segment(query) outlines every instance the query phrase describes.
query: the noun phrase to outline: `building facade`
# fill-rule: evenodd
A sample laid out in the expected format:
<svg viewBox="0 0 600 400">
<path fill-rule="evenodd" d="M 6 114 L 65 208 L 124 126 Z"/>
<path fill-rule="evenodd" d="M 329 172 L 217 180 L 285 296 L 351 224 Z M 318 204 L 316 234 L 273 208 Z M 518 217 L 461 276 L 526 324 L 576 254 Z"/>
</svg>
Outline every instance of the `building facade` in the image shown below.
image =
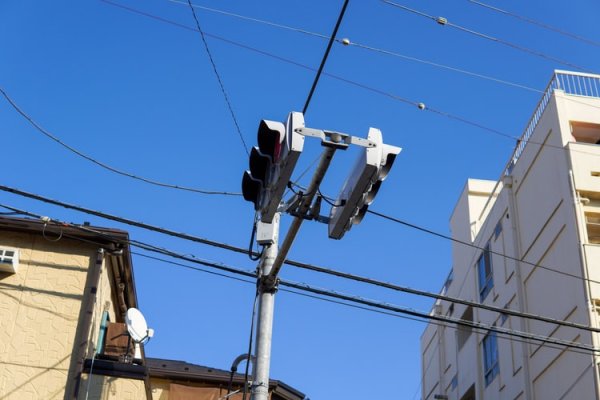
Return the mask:
<svg viewBox="0 0 600 400">
<path fill-rule="evenodd" d="M 453 239 L 452 269 L 442 290 L 446 296 L 578 324 L 599 329 L 600 295 L 600 75 L 556 71 L 498 181 L 468 180 L 451 217 L 450 224 Z M 422 368 L 422 399 L 485 399 L 600 399 L 599 353 L 511 335 L 518 332 L 600 348 L 600 338 L 596 332 L 483 309 L 479 307 L 438 300 L 431 311 L 433 315 L 466 321 L 464 325 L 443 322 L 429 323 L 421 338 Z M 497 327 L 497 331 L 474 328 L 471 323 Z"/>
</svg>

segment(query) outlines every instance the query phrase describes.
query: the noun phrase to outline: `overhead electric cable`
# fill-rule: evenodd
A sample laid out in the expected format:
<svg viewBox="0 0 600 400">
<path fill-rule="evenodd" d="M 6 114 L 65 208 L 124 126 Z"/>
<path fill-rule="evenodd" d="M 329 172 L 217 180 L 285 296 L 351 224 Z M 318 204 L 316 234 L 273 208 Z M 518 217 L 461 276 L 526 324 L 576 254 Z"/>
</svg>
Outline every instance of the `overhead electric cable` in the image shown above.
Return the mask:
<svg viewBox="0 0 600 400">
<path fill-rule="evenodd" d="M 600 281 L 583 277 L 556 269 L 548 267 L 516 257 L 511 256 L 478 246 L 472 243 L 457 239 L 452 237 L 414 224 L 371 210 L 367 210 L 367 212 L 380 217 L 423 232 L 441 238 L 457 243 L 480 250 L 488 251 L 492 254 L 518 262 L 549 271 L 565 276 L 593 283 L 600 284 Z"/>
<path fill-rule="evenodd" d="M 473 0 L 466 0 L 472 3 L 478 5 L 493 11 L 521 20 L 525 22 L 562 35 L 594 46 L 600 47 L 600 42 L 575 34 L 570 32 L 536 20 L 490 5 L 479 1 Z"/>
<path fill-rule="evenodd" d="M 433 113 L 497 135 L 503 137 L 514 140 L 518 143 L 530 143 L 542 146 L 559 149 L 564 151 L 565 147 L 527 140 L 522 140 L 521 138 L 499 130 L 448 112 L 427 106 L 421 102 L 408 99 L 334 74 L 323 71 L 322 75 L 363 89 L 414 107 L 418 109 Z M 311 71 L 317 71 L 313 67 L 247 45 L 215 35 L 211 34 L 205 32 L 205 35 L 230 44 L 277 60 L 292 65 Z M 147 17 L 184 29 L 197 32 L 197 29 L 192 28 L 174 21 L 173 21 L 107 0 L 100 0 L 105 3 Z M 596 155 L 597 154 L 580 150 L 570 150 L 574 152 Z M 568 98 L 569 101 L 582 103 L 574 99 Z M 600 107 L 587 104 L 589 107 L 600 108 Z"/>
<path fill-rule="evenodd" d="M 201 27 L 197 16 L 194 8 L 190 0 L 188 0 L 188 3 L 195 21 L 197 29 L 200 35 L 213 70 L 225 100 L 233 121 L 236 129 L 245 151 L 249 157 L 249 152 L 248 147 L 245 141 L 238 122 L 228 95 L 225 89 L 223 82 L 219 73 L 205 37 L 205 35 Z"/>
<path fill-rule="evenodd" d="M 193 4 L 193 7 L 207 11 L 220 14 L 234 17 L 240 19 L 259 23 L 282 29 L 290 30 L 312 36 L 316 36 L 324 39 L 328 39 L 331 37 L 329 36 L 294 27 L 261 19 L 246 16 L 222 10 L 209 7 L 203 6 L 197 4 Z M 173 3 L 181 4 L 187 6 L 188 6 L 188 3 L 183 1 L 177 0 L 167 0 Z"/>
<path fill-rule="evenodd" d="M 318 295 L 303 292 L 291 289 L 281 288 L 280 286 L 279 291 L 327 302 L 352 308 L 394 317 L 423 323 L 427 323 L 438 326 L 442 326 L 451 329 L 460 329 L 450 323 L 427 320 L 423 318 L 404 315 L 393 312 L 370 307 L 364 305 L 354 304 L 332 298 L 322 297 Z M 146 255 L 142 253 L 132 252 L 133 253 L 151 259 L 168 264 L 178 266 L 198 272 L 203 272 L 250 284 L 255 285 L 255 281 L 237 278 L 233 276 L 213 272 L 206 269 L 192 266 L 182 263 L 168 260 L 157 257 Z M 521 342 L 530 343 L 530 341 L 514 337 L 501 335 L 499 338 L 517 342 Z M 540 344 L 545 347 L 557 349 L 562 349 L 562 346 L 546 343 Z M 574 349 L 566 349 L 569 351 L 587 355 L 589 353 Z M 487 330 L 475 328 L 475 332 L 487 332 Z"/>
<path fill-rule="evenodd" d="M 278 284 L 294 289 L 309 292 L 321 296 L 330 297 L 363 305 L 423 319 L 450 323 L 510 336 L 537 341 L 543 344 L 550 343 L 572 348 L 595 352 L 599 351 L 593 347 L 579 343 L 510 329 L 500 328 L 496 326 L 426 313 L 377 301 L 369 300 L 359 296 L 343 294 L 329 290 L 317 288 L 304 283 L 297 283 L 279 279 Z M 248 277 L 256 277 L 256 272 L 245 271 L 224 264 L 211 262 L 199 259 L 194 256 L 184 255 L 160 247 L 137 241 L 127 240 L 129 245 L 149 251 L 214 268 L 223 271 Z M 86 226 L 74 225 L 49 218 L 45 221 L 53 223 L 59 228 L 67 226 L 113 239 L 107 233 L 98 231 Z M 41 219 L 42 216 L 22 210 L 18 210 Z M 78 237 L 65 234 L 65 238 L 79 239 Z M 10 206 L 2 206 L 10 209 Z"/>
<path fill-rule="evenodd" d="M 392 290 L 449 302 L 456 303 L 490 311 L 517 317 L 525 318 L 572 328 L 595 332 L 600 332 L 600 328 L 596 328 L 584 325 L 542 316 L 484 304 L 453 297 L 397 285 L 361 276 L 291 260 L 285 260 L 286 264 L 303 269 L 326 274 L 350 280 Z M 0 207 L 25 215 L 40 218 L 39 215 L 6 205 L 0 204 Z M 149 250 L 148 245 L 137 241 L 130 241 L 131 244 Z M 88 231 L 93 231 L 92 229 L 75 225 L 69 224 L 77 229 Z M 221 246 L 227 246 L 235 249 L 239 252 L 248 252 L 243 249 L 221 244 Z M 167 250 L 153 246 L 153 250 L 167 251 Z M 253 276 L 253 273 L 248 272 L 249 276 Z M 232 272 L 226 269 L 225 272 Z M 505 257 L 502 253 L 498 254 Z"/>
<path fill-rule="evenodd" d="M 348 39 L 343 40 L 335 39 L 336 42 L 345 46 L 354 46 L 362 49 L 395 57 L 455 72 L 509 86 L 511 86 L 538 93 L 543 93 L 543 91 L 520 84 L 497 78 L 442 64 L 406 55 L 396 52 L 367 45 L 359 43 L 353 42 Z M 250 17 L 213 8 L 197 5 L 193 6 L 204 10 L 262 24 L 277 28 L 296 32 L 311 36 L 318 37 L 324 39 L 329 39 L 330 37 L 319 33 L 278 23 L 272 22 L 267 20 Z M 187 6 L 186 2 L 179 0 L 167 0 L 173 3 L 183 4 Z"/>
<path fill-rule="evenodd" d="M 425 13 L 391 1 L 389 0 L 380 0 L 387 4 L 423 17 L 430 19 L 443 26 L 448 26 L 472 35 L 510 47 L 520 51 L 526 53 L 551 61 L 559 63 L 585 72 L 589 72 L 589 70 L 573 63 L 569 62 L 523 46 L 476 31 L 450 22 L 445 17 L 436 17 Z"/>
<path fill-rule="evenodd" d="M 209 195 L 217 195 L 240 196 L 243 194 L 238 193 L 223 191 L 212 191 L 177 185 L 162 182 L 140 176 L 115 168 L 88 155 L 67 144 L 45 129 L 39 124 L 22 109 L 15 102 L 4 89 L 0 87 L 0 92 L 12 107 L 38 131 L 44 135 L 78 156 L 87 160 L 111 172 L 147 183 L 153 185 L 168 188 Z"/>
<path fill-rule="evenodd" d="M 313 95 L 319 80 L 328 57 L 332 46 L 336 38 L 337 33 L 340 25 L 345 13 L 349 0 L 344 0 L 344 2 L 341 10 L 329 40 L 325 53 L 323 57 L 312 85 L 306 100 L 302 113 L 306 114 L 308 108 Z"/>
</svg>

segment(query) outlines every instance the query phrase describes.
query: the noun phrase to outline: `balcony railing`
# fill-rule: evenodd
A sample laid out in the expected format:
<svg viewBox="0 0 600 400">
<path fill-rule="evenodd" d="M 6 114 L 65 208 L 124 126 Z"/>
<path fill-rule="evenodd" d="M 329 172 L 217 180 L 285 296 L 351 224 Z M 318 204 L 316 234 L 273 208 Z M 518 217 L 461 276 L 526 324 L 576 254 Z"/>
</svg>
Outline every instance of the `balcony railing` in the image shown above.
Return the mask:
<svg viewBox="0 0 600 400">
<path fill-rule="evenodd" d="M 559 89 L 570 95 L 600 98 L 600 75 L 591 74 L 557 70 L 555 70 L 554 74 L 536 108 L 526 127 L 524 132 L 520 138 L 511 158 L 511 161 L 504 172 L 505 176 L 509 174 L 512 168 L 522 153 L 528 141 L 536 127 L 548 103 L 551 96 L 555 89 Z"/>
<path fill-rule="evenodd" d="M 495 195 L 500 191 L 502 178 L 503 177 L 510 174 L 514 166 L 521 155 L 530 138 L 538 124 L 549 101 L 555 89 L 562 90 L 567 95 L 596 98 L 600 98 L 600 75 L 560 70 L 555 70 L 553 75 L 536 107 L 534 112 L 529 120 L 523 133 L 519 139 L 511 157 L 504 169 L 501 176 L 489 197 L 480 214 L 480 218 L 483 216 Z"/>
</svg>

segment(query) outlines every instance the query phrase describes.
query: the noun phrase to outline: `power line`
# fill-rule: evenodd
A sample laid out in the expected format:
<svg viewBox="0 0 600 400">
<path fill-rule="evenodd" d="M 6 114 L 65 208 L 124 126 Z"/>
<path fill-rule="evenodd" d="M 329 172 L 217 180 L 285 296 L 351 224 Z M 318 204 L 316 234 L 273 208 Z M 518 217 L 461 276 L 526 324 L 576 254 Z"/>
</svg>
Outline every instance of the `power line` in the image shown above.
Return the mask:
<svg viewBox="0 0 600 400">
<path fill-rule="evenodd" d="M 462 299 L 429 292 L 384 282 L 361 276 L 291 260 L 286 260 L 285 263 L 291 266 L 350 280 L 392 290 L 406 293 L 460 304 L 508 315 L 524 318 L 537 320 L 543 322 L 594 332 L 600 332 L 600 328 L 596 328 L 585 325 L 559 320 L 552 318 L 517 311 L 474 302 Z M 169 231 L 171 235 L 225 249 L 235 251 L 239 253 L 248 253 L 248 251 L 240 248 L 183 234 L 172 234 L 175 232 Z M 435 235 L 444 238 L 449 238 L 444 235 L 386 216 L 387 218 Z M 39 218 L 40 216 L 35 214 L 9 206 L 0 204 L 1 207 L 8 209 L 14 212 Z M 135 241 L 131 241 L 132 245 L 138 245 L 149 251 L 148 245 Z M 148 226 L 161 233 L 168 232 L 162 228 L 151 227 L 149 224 Z M 81 227 L 77 225 L 71 225 L 78 229 L 90 230 L 88 228 Z M 112 216 L 122 222 L 127 223 L 125 219 Z M 167 251 L 167 250 L 154 247 L 152 251 L 156 250 Z M 382 216 L 383 214 L 372 212 L 371 213 Z M 245 276 L 254 276 L 251 272 Z M 97 211 L 92 214 L 100 216 Z M 505 257 L 509 257 L 499 253 L 495 253 Z M 225 269 L 226 273 L 233 271 Z M 142 227 L 139 224 L 134 226 Z M 472 244 L 473 247 L 480 248 Z"/>
<path fill-rule="evenodd" d="M 402 97 L 331 73 L 323 72 L 322 75 L 374 93 L 414 107 L 418 109 L 433 113 L 494 134 L 521 143 L 530 143 L 551 148 L 554 148 L 565 151 L 565 148 L 561 146 L 527 140 L 522 140 L 521 138 L 499 130 L 451 113 L 428 106 L 421 102 Z M 205 35 L 232 45 L 241 48 L 311 71 L 317 71 L 312 67 L 244 44 L 205 32 Z M 198 31 L 195 29 L 171 20 L 112 2 L 108 0 L 100 0 L 110 5 L 172 25 L 181 28 L 192 31 Z M 581 150 L 571 150 L 575 152 L 596 155 L 595 153 L 588 152 Z M 574 99 L 568 98 L 569 101 L 582 103 Z M 591 105 L 591 107 L 600 108 L 596 106 Z"/>
<path fill-rule="evenodd" d="M 194 8 L 190 0 L 188 0 L 188 3 L 195 21 L 197 29 L 200 34 L 203 43 L 210 62 L 225 100 L 230 113 L 238 134 L 243 145 L 245 151 L 249 157 L 248 147 L 245 141 L 236 117 L 228 95 L 226 91 L 220 75 L 217 69 L 216 64 L 214 60 L 205 37 L 203 30 L 201 29 L 199 21 Z"/>
<path fill-rule="evenodd" d="M 434 315 L 363 298 L 359 296 L 343 294 L 329 290 L 317 288 L 304 283 L 299 283 L 283 280 L 278 280 L 279 285 L 327 297 L 351 302 L 396 313 L 429 320 L 451 323 L 458 325 L 515 337 L 537 341 L 543 343 L 550 343 L 572 348 L 594 352 L 598 351 L 593 347 L 583 344 L 515 330 L 502 328 L 477 322 L 469 321 L 437 315 Z M 256 278 L 256 272 L 245 271 L 220 263 L 216 263 L 199 259 L 194 256 L 184 255 L 153 245 L 138 241 L 126 240 L 125 243 L 138 248 L 206 266 L 230 273 L 249 277 Z M 56 220 L 50 219 L 47 222 L 55 223 L 58 227 L 67 226 L 115 240 L 110 235 L 85 226 L 75 225 Z M 3 207 L 39 218 L 43 218 L 39 215 L 7 206 Z M 65 237 L 78 240 L 81 238 L 64 234 Z M 87 238 L 82 241 L 91 242 Z"/>
<path fill-rule="evenodd" d="M 484 250 L 488 251 L 492 254 L 498 255 L 504 258 L 539 268 L 565 276 L 578 279 L 583 281 L 600 284 L 600 281 L 592 279 L 587 279 L 580 276 L 538 264 L 515 257 L 491 250 L 492 249 L 487 250 L 472 243 L 457 239 L 452 237 L 414 224 L 371 210 L 367 210 L 367 212 L 388 220 L 423 232 L 444 239 L 470 247 L 480 250 Z"/>
<path fill-rule="evenodd" d="M 544 59 L 562 64 L 582 71 L 589 72 L 587 69 L 572 63 L 523 46 L 476 31 L 450 22 L 445 17 L 436 17 L 400 4 L 387 0 L 380 0 L 387 4 L 409 12 L 432 20 L 439 24 L 439 25 L 448 26 L 472 35 L 491 41 L 513 48 L 522 52 L 530 54 Z"/>
<path fill-rule="evenodd" d="M 352 308 L 394 317 L 424 323 L 428 323 L 432 325 L 453 329 L 458 329 L 458 326 L 453 326 L 443 322 L 427 320 L 422 318 L 404 315 L 389 311 L 368 307 L 363 305 L 353 304 L 331 298 L 322 297 L 314 294 L 310 294 L 295 290 L 283 288 L 279 288 L 279 291 L 327 302 Z M 225 274 L 217 273 L 202 268 L 196 267 L 181 263 L 143 254 L 144 253 L 132 252 L 134 254 L 168 264 L 178 266 L 198 272 L 202 272 L 254 285 L 254 281 L 239 278 Z M 512 341 L 530 343 L 528 340 L 507 336 L 500 336 L 500 338 Z M 558 349 L 563 348 L 556 345 L 550 344 L 546 342 L 541 345 L 550 348 Z M 588 351 L 584 352 L 572 349 L 568 349 L 568 351 L 584 354 Z M 484 329 L 474 328 L 476 332 L 488 332 Z"/>
<path fill-rule="evenodd" d="M 472 3 L 481 6 L 485 8 L 520 20 L 525 22 L 562 35 L 594 46 L 600 47 L 600 42 L 587 38 L 553 26 L 518 14 L 505 10 L 501 9 L 485 3 L 479 1 L 473 0 L 466 0 Z"/>
<path fill-rule="evenodd" d="M 38 131 L 47 137 L 78 156 L 91 162 L 107 170 L 116 174 L 138 180 L 148 184 L 168 188 L 209 195 L 217 195 L 240 196 L 243 194 L 224 191 L 211 191 L 171 184 L 162 182 L 136 175 L 113 167 L 86 154 L 67 144 L 41 126 L 21 108 L 16 103 L 8 94 L 4 89 L 0 87 L 0 92 L 3 96 L 14 109 Z"/>
<path fill-rule="evenodd" d="M 325 289 L 320 289 L 304 283 L 298 283 L 280 279 L 278 282 L 280 286 L 303 291 L 317 295 L 346 301 L 391 312 L 434 321 L 450 323 L 457 325 L 505 335 L 518 338 L 532 340 L 543 343 L 550 343 L 566 347 L 594 352 L 598 351 L 593 347 L 574 342 L 519 331 L 511 329 L 507 329 L 478 322 L 470 321 L 431 314 L 368 299 L 358 296 L 345 294 Z M 240 270 L 236 270 L 236 268 L 219 264 L 210 265 L 211 263 L 187 256 L 149 246 L 148 250 L 162 254 L 172 256 L 184 260 L 223 270 L 248 276 L 248 272 Z M 139 244 L 131 243 L 137 247 Z"/>
<path fill-rule="evenodd" d="M 368 299 L 362 297 L 314 287 L 305 283 L 300 283 L 279 279 L 278 284 L 286 287 L 311 293 L 318 295 L 351 302 L 404 315 L 442 322 L 446 322 L 462 326 L 515 337 L 532 340 L 544 343 L 551 343 L 567 347 L 594 352 L 598 351 L 594 347 L 583 344 L 515 330 L 502 328 L 477 322 L 435 315 Z M 137 241 L 128 241 L 130 245 L 150 251 L 206 266 L 220 270 L 249 277 L 256 277 L 255 273 L 238 269 L 222 263 L 215 263 L 199 259 L 194 256 L 183 255 L 160 247 Z M 82 230 L 103 235 L 105 234 L 83 226 L 78 226 L 54 220 L 55 223 L 72 226 Z"/>
<path fill-rule="evenodd" d="M 543 93 L 543 91 L 520 84 L 482 74 L 443 64 L 430 61 L 388 50 L 350 41 L 349 39 L 339 40 L 341 39 L 335 39 L 336 42 L 345 46 L 352 46 L 373 52 L 379 53 L 396 57 L 402 59 L 419 63 L 464 74 L 469 76 L 491 81 L 497 83 L 522 89 L 538 93 Z M 213 8 L 196 5 L 194 7 L 211 12 L 229 16 L 270 26 L 280 29 L 288 30 L 324 39 L 331 38 L 322 34 L 291 26 L 273 22 L 267 20 L 250 17 Z M 169 0 L 170 2 L 188 5 L 185 2 L 178 0 Z"/>
<path fill-rule="evenodd" d="M 349 0 L 344 0 L 343 5 L 330 38 L 324 55 L 308 95 L 303 109 L 303 114 L 305 114 L 308 108 L 313 95 L 326 62 L 332 46 L 336 38 L 337 33 L 342 20 L 346 10 Z"/>
</svg>

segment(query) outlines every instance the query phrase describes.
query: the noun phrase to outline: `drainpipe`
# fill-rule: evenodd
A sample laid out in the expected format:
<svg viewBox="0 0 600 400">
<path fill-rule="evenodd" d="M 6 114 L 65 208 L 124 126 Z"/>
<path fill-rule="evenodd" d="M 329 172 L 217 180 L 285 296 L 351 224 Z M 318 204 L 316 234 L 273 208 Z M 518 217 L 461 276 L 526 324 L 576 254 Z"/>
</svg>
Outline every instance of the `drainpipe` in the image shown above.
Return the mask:
<svg viewBox="0 0 600 400">
<path fill-rule="evenodd" d="M 72 381 L 67 383 L 67 388 L 65 395 L 65 399 L 77 399 L 81 381 L 81 376 L 83 372 L 83 367 L 89 340 L 94 306 L 96 302 L 97 291 L 100 279 L 105 252 L 104 248 L 98 248 L 96 255 L 96 259 L 93 267 L 88 276 L 85 289 L 88 293 L 84 292 L 77 332 L 75 337 L 74 348 L 71 361 L 71 366 L 70 370 L 76 373 L 71 377 Z M 74 386 L 72 391 L 68 388 L 71 384 Z"/>
<path fill-rule="evenodd" d="M 508 175 L 504 177 L 504 187 L 507 191 L 507 196 L 509 212 L 508 216 L 511 221 L 511 227 L 513 234 L 513 244 L 515 248 L 516 256 L 519 260 L 522 258 L 521 239 L 517 224 L 519 217 L 515 199 L 515 195 L 513 185 L 513 175 Z M 521 345 L 522 353 L 522 358 L 524 374 L 525 398 L 532 399 L 532 386 L 529 363 L 528 352 L 528 345 L 524 340 Z M 526 312 L 525 301 L 525 296 L 521 271 L 521 265 L 520 261 L 515 261 L 515 276 L 517 288 L 517 298 L 520 312 Z M 521 318 L 520 331 L 529 332 L 529 325 L 527 320 Z"/>
</svg>

